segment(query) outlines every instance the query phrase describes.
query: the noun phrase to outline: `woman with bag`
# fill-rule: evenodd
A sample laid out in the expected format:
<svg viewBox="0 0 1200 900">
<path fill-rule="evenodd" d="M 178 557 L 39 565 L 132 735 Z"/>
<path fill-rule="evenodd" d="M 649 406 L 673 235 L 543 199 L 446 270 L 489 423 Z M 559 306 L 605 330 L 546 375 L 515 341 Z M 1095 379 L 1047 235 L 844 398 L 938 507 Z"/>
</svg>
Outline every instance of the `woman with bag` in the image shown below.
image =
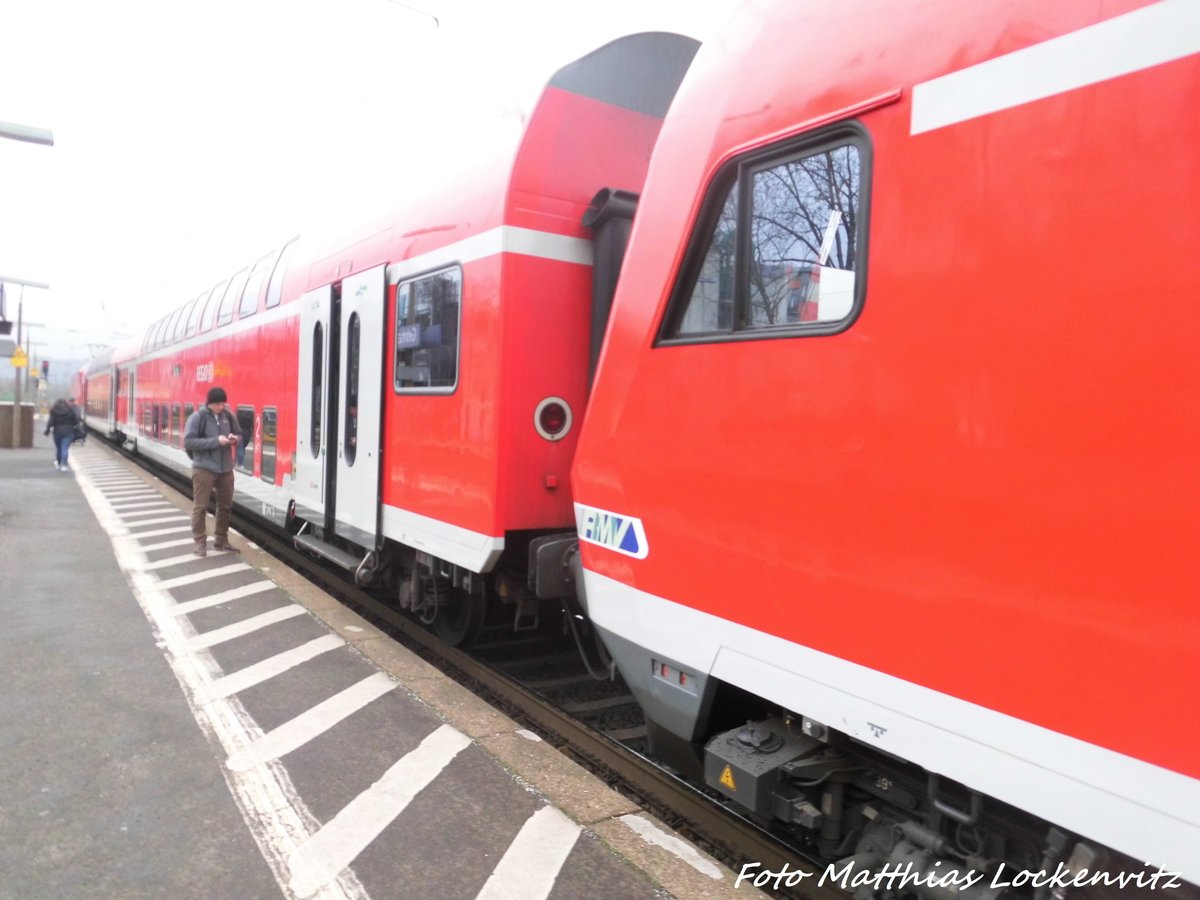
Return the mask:
<svg viewBox="0 0 1200 900">
<path fill-rule="evenodd" d="M 50 410 L 44 434 L 48 436 L 53 432 L 56 449 L 55 468 L 61 471 L 69 472 L 68 459 L 68 454 L 71 443 L 75 440 L 75 427 L 80 421 L 80 417 L 65 399 L 59 398 Z"/>
</svg>

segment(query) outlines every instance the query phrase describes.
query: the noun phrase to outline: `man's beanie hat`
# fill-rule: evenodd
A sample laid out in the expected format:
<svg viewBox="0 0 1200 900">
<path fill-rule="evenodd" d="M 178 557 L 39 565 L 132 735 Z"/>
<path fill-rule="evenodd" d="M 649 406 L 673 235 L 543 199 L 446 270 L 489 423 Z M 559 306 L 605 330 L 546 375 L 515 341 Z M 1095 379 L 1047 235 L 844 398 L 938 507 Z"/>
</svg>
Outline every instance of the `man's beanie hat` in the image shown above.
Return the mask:
<svg viewBox="0 0 1200 900">
<path fill-rule="evenodd" d="M 208 390 L 206 404 L 221 403 L 227 402 L 227 398 L 226 393 L 222 387 L 214 387 Z"/>
</svg>

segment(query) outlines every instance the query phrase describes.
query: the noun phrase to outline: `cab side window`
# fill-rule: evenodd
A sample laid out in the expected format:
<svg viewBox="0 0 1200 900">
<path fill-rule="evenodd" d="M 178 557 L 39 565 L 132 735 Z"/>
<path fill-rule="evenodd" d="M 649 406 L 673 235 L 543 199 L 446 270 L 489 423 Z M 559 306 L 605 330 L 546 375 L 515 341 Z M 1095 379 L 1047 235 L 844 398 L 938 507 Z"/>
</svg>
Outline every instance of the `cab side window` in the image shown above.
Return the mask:
<svg viewBox="0 0 1200 900">
<path fill-rule="evenodd" d="M 849 326 L 861 307 L 864 286 L 865 212 L 864 168 L 869 145 L 860 129 L 846 129 L 824 139 L 758 152 L 727 169 L 716 183 L 698 240 L 690 252 L 658 343 L 681 343 L 834 333 Z"/>
</svg>

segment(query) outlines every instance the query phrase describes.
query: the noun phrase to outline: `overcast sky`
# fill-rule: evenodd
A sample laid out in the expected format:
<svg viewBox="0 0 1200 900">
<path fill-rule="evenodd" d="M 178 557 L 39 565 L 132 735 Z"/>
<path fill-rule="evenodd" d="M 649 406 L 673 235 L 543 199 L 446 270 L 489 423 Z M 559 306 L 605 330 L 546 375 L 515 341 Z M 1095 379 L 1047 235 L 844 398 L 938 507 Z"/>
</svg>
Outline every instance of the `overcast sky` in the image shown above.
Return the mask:
<svg viewBox="0 0 1200 900">
<path fill-rule="evenodd" d="M 623 33 L 670 29 L 702 39 L 722 18 L 731 0 L 609 0 L 588 4 L 567 0 L 418 0 L 410 5 L 437 15 L 440 24 L 388 0 L 211 0 L 194 4 L 124 0 L 4 0 L 0 5 L 0 120 L 54 131 L 53 148 L 0 139 L 0 275 L 50 283 L 50 291 L 25 288 L 25 319 L 46 326 L 33 331 L 35 358 L 87 357 L 89 345 L 141 331 L 150 321 L 295 235 L 343 222 L 350 231 L 367 211 L 384 211 L 436 143 L 442 164 L 453 164 L 453 147 L 464 148 L 475 124 L 518 109 L 558 67 Z M 8 318 L 15 318 L 18 290 L 9 285 Z"/>
</svg>

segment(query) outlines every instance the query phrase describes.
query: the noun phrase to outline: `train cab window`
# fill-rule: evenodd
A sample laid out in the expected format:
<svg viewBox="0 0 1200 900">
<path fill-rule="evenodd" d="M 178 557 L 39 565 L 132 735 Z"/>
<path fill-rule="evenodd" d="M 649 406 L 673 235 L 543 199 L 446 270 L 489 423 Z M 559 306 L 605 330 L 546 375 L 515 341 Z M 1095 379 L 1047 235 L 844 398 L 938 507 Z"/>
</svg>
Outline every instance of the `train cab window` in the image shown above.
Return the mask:
<svg viewBox="0 0 1200 900">
<path fill-rule="evenodd" d="M 181 425 L 181 409 L 179 403 L 171 405 L 169 443 L 172 445 L 178 444 L 182 434 Z"/>
<path fill-rule="evenodd" d="M 284 246 L 273 268 L 268 287 L 265 305 L 268 309 L 277 306 L 281 302 L 283 281 L 287 268 L 298 242 L 298 238 L 295 238 Z"/>
<path fill-rule="evenodd" d="M 242 439 L 236 444 L 236 469 L 253 475 L 254 461 L 254 451 L 255 413 L 253 407 L 239 406 L 236 411 L 237 422 L 242 433 Z"/>
<path fill-rule="evenodd" d="M 359 391 L 359 373 L 361 334 L 361 320 L 356 312 L 351 314 L 347 328 L 347 381 L 344 430 L 345 436 L 345 445 L 344 452 L 347 465 L 353 466 L 356 458 L 357 444 L 357 430 Z"/>
<path fill-rule="evenodd" d="M 323 325 L 319 322 L 314 325 L 313 336 L 310 421 L 311 421 L 310 450 L 313 458 L 317 458 L 320 454 L 322 435 L 322 425 L 321 416 L 324 393 L 323 379 L 324 367 L 323 353 L 324 347 Z"/>
<path fill-rule="evenodd" d="M 232 321 L 234 312 L 234 305 L 240 297 L 248 276 L 248 270 L 242 270 L 231 279 L 225 293 L 218 311 L 216 324 L 219 326 L 227 324 Z"/>
<path fill-rule="evenodd" d="M 275 408 L 268 407 L 263 409 L 262 418 L 262 424 L 261 479 L 272 484 L 275 480 L 277 431 L 277 412 Z"/>
<path fill-rule="evenodd" d="M 456 267 L 403 283 L 397 289 L 397 304 L 394 389 L 398 392 L 420 392 L 451 393 L 457 385 L 461 296 L 461 270 Z"/>
<path fill-rule="evenodd" d="M 693 248 L 672 302 L 659 343 L 703 341 L 833 333 L 847 328 L 861 307 L 865 210 L 863 166 L 866 145 L 857 132 L 799 150 L 768 151 L 744 160 L 720 182 L 702 231 L 703 239 Z"/>
<path fill-rule="evenodd" d="M 253 268 L 247 280 L 241 296 L 238 312 L 239 319 L 253 314 L 257 311 L 264 283 L 270 271 L 274 258 L 274 253 L 258 261 Z"/>
<path fill-rule="evenodd" d="M 216 313 L 216 308 L 219 303 L 224 291 L 227 282 L 221 282 L 213 288 L 209 294 L 199 321 L 199 330 L 201 333 L 206 332 L 214 326 L 214 321 Z"/>
</svg>

